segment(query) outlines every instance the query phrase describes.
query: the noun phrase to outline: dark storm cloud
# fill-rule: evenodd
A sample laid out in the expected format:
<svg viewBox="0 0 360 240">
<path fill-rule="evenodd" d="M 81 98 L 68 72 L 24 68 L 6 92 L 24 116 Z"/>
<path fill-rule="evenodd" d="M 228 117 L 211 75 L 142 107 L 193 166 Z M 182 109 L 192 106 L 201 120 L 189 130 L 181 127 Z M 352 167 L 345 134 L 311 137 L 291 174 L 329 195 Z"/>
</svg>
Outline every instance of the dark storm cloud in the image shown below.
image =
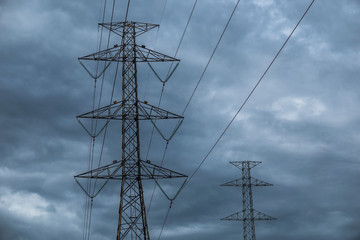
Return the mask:
<svg viewBox="0 0 360 240">
<path fill-rule="evenodd" d="M 257 239 L 339 239 L 354 240 L 359 238 L 358 224 L 359 196 L 356 189 L 360 182 L 359 173 L 359 85 L 358 80 L 360 59 L 359 48 L 359 3 L 352 0 L 332 2 L 318 0 L 242 112 L 205 163 L 173 205 L 162 239 L 240 239 L 242 232 L 242 222 L 226 222 L 219 219 L 241 210 L 241 189 L 219 187 L 220 184 L 240 177 L 241 172 L 228 161 L 255 160 L 264 162 L 252 170 L 253 176 L 275 185 L 271 187 L 254 189 L 254 208 L 275 217 L 277 221 L 256 223 Z M 0 239 L 75 239 L 81 236 L 84 198 L 80 188 L 74 183 L 72 176 L 85 170 L 88 156 L 88 137 L 73 116 L 90 110 L 93 82 L 78 63 L 76 58 L 96 51 L 100 1 L 56 1 L 33 0 L 29 1 L 0 1 L 1 48 L 0 81 L 1 132 L 0 149 Z M 185 121 L 170 144 L 164 166 L 189 175 L 193 172 L 240 105 L 296 23 L 310 1 L 258 0 L 244 1 L 240 5 L 185 115 Z M 183 61 L 166 87 L 162 108 L 181 114 L 236 1 L 199 1 L 178 56 Z M 155 49 L 169 55 L 174 54 L 192 6 L 193 1 L 168 1 L 162 21 L 161 16 L 165 1 L 132 1 L 129 16 L 131 20 L 161 24 Z M 120 186 L 116 182 L 108 185 L 94 201 L 92 239 L 115 239 Z M 142 64 L 139 68 L 140 97 L 156 105 L 162 84 Z M 157 238 L 169 203 L 157 189 L 149 214 L 149 225 L 152 238 Z M 119 124 L 113 123 L 109 132 L 104 154 L 104 163 L 119 158 Z M 148 158 L 155 163 L 159 163 L 165 143 L 157 132 Z M 142 156 L 146 155 L 151 125 L 142 123 Z M 152 49 L 155 45 L 156 29 L 139 38 L 139 42 Z M 125 1 L 117 1 L 116 21 L 124 18 Z M 153 185 L 147 182 L 145 186 L 145 201 L 149 203 Z M 176 182 L 166 187 L 174 193 L 180 183 Z M 105 89 L 110 89 L 112 79 L 105 82 Z M 118 42 L 113 37 L 111 44 Z"/>
</svg>

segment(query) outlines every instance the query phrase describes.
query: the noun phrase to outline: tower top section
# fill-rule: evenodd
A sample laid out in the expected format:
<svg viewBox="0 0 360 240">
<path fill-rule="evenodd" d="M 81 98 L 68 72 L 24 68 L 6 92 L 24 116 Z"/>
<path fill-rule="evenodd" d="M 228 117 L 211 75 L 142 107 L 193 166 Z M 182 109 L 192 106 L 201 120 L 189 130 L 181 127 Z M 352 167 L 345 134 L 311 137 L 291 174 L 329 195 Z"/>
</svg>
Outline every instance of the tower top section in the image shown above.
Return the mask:
<svg viewBox="0 0 360 240">
<path fill-rule="evenodd" d="M 102 26 L 107 29 L 122 37 L 125 31 L 125 35 L 126 33 L 125 29 L 128 27 L 132 27 L 135 31 L 135 37 L 136 37 L 159 26 L 158 24 L 145 23 L 139 22 L 134 22 L 130 21 L 132 22 L 121 22 L 103 23 L 99 23 L 100 26 Z"/>
<path fill-rule="evenodd" d="M 100 23 L 100 25 L 122 37 L 122 41 L 120 45 L 115 44 L 113 47 L 100 51 L 78 58 L 79 61 L 94 61 L 117 62 L 175 62 L 179 62 L 180 60 L 173 57 L 168 56 L 159 52 L 146 48 L 145 45 L 137 45 L 135 41 L 136 37 L 159 26 L 160 25 L 155 24 L 135 22 L 117 22 L 113 23 Z M 129 51 L 131 47 L 131 55 Z"/>
<path fill-rule="evenodd" d="M 242 169 L 247 168 L 249 168 L 250 169 L 255 167 L 261 163 L 260 161 L 231 161 L 230 163 L 236 167 L 242 170 Z"/>
</svg>

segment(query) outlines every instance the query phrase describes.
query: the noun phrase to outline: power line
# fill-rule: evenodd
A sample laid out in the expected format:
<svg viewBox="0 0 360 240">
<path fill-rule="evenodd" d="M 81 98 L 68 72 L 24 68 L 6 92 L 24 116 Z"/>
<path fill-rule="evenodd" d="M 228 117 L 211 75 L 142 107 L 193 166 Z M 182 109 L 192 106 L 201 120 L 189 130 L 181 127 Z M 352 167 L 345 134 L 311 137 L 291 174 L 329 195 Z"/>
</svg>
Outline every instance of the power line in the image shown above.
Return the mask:
<svg viewBox="0 0 360 240">
<path fill-rule="evenodd" d="M 308 12 L 315 1 L 316 0 L 312 0 L 312 1 L 292 31 L 279 50 L 269 65 L 247 97 L 236 113 L 226 127 L 213 145 L 193 173 L 188 179 L 185 183 L 180 190 L 181 191 L 185 188 L 195 175 L 209 156 L 226 132 L 238 115 L 250 98 L 256 89 L 267 73 L 281 52 L 301 22 Z M 167 219 L 169 214 L 170 208 L 169 208 L 167 213 L 166 216 L 165 221 L 163 224 L 161 232 L 162 234 L 163 229 L 166 224 Z M 201 77 L 188 103 L 184 111 L 185 113 L 185 111 L 191 100 L 191 99 L 195 92 L 200 82 L 202 77 Z"/>
<path fill-rule="evenodd" d="M 195 0 L 195 1 L 190 14 L 188 19 L 184 30 L 182 35 L 178 46 L 175 53 L 174 57 L 176 57 L 182 43 L 186 32 L 188 27 L 194 11 L 197 4 L 197 1 L 199 0 Z"/>
<path fill-rule="evenodd" d="M 240 1 L 241 0 L 238 0 L 228 20 L 212 53 L 204 69 L 200 78 L 197 83 L 195 88 L 192 93 L 190 98 L 187 103 L 181 115 L 184 116 L 185 113 L 203 77 L 219 45 L 221 41 L 236 10 Z M 195 1 L 190 14 L 184 30 L 178 46 L 175 53 L 175 58 L 179 50 L 188 27 L 193 14 L 196 6 L 197 4 L 197 0 L 195 0 Z M 162 163 L 163 163 L 165 155 L 169 142 L 167 141 L 165 149 L 163 155 Z M 151 198 L 150 205 L 151 207 L 151 204 L 155 190 L 156 186 L 155 184 Z M 163 86 L 160 98 L 159 105 L 160 105 L 161 98 L 163 93 L 165 83 L 163 83 Z M 155 129 L 153 129 L 149 146 L 148 151 L 149 152 L 150 147 L 153 133 Z M 172 65 L 172 63 L 169 69 L 168 74 L 169 75 Z"/>
<path fill-rule="evenodd" d="M 92 199 L 86 198 L 85 215 L 83 234 L 83 239 L 90 239 L 90 230 L 92 217 L 93 201 L 93 197 L 89 197 Z M 95 143 L 95 135 L 92 134 L 91 139 L 90 147 L 89 166 L 91 170 L 93 166 Z M 105 131 L 102 143 L 100 155 L 98 165 L 102 164 L 101 163 L 102 157 L 105 141 L 107 130 L 108 124 L 106 124 Z M 101 103 L 105 73 L 103 73 L 102 79 L 99 99 L 98 106 L 99 107 Z M 110 102 L 112 102 L 115 87 L 117 72 L 118 72 L 119 62 L 116 67 L 116 74 L 114 78 L 114 82 Z M 111 18 L 110 22 L 113 22 L 116 1 L 113 0 L 113 2 L 111 14 Z M 96 89 L 96 85 L 97 79 L 95 78 L 94 92 L 93 99 L 93 111 L 95 106 Z M 99 43 L 99 52 L 102 44 L 103 31 L 103 27 L 102 25 Z M 103 14 L 102 18 L 103 22 L 106 14 L 106 10 L 107 0 L 104 0 L 104 7 Z M 128 2 L 126 10 L 125 21 L 127 21 L 128 13 L 129 12 L 130 0 Z M 110 41 L 111 35 L 111 31 L 109 31 L 107 42 L 107 48 L 109 48 Z M 87 189 L 90 194 L 91 184 L 91 179 L 89 179 L 87 183 Z M 93 122 L 92 120 L 91 127 L 92 131 L 96 132 L 97 126 L 97 119 L 93 130 Z M 96 77 L 98 72 L 98 62 L 96 65 Z M 93 187 L 93 192 L 95 192 L 96 184 L 96 180 Z M 105 70 L 108 66 L 106 66 L 106 60 L 104 63 Z"/>
<path fill-rule="evenodd" d="M 197 4 L 197 0 L 195 0 L 194 4 L 193 5 L 189 16 L 183 32 L 177 48 L 175 52 L 174 59 L 177 55 L 184 38 L 185 34 L 187 30 Z M 162 84 L 162 88 L 158 104 L 158 107 L 160 107 L 165 87 L 166 82 L 170 78 L 169 76 L 173 65 L 173 61 L 169 68 L 166 78 L 167 80 L 163 81 L 160 81 L 164 84 Z M 153 126 L 150 138 L 146 155 L 146 159 L 148 159 L 148 157 L 150 150 L 152 142 L 155 126 Z M 170 140 L 170 139 L 166 141 L 166 145 L 163 152 L 160 166 L 162 166 L 164 161 Z M 156 187 L 155 183 L 152 193 L 147 211 L 149 212 L 150 210 L 155 191 Z M 167 0 L 166 1 L 163 10 L 161 19 L 163 17 L 167 1 Z M 161 234 L 161 232 L 159 237 L 160 239 Z M 177 66 L 176 66 L 174 70 L 173 71 L 175 70 Z"/>
<path fill-rule="evenodd" d="M 182 113 L 183 117 L 185 113 L 203 77 L 219 45 L 224 35 L 233 16 L 237 8 L 240 1 L 241 0 L 238 0 L 226 24 L 218 41 L 206 65 L 203 72 L 194 89 L 189 100 L 188 101 Z M 183 34 L 178 47 L 176 51 L 176 55 L 179 49 L 183 39 L 186 30 L 189 24 L 190 20 L 192 16 L 197 3 L 197 0 L 195 0 L 192 10 L 187 23 Z M 169 207 L 164 221 L 159 235 L 158 240 L 160 240 L 161 236 L 166 224 L 171 208 L 173 201 L 174 200 L 172 200 Z M 189 178 L 181 187 L 177 193 L 176 195 L 177 197 L 180 193 L 182 191 L 189 181 Z M 165 153 L 166 152 L 168 145 L 168 141 L 165 149 Z M 166 155 L 163 155 L 163 159 L 164 157 Z M 169 71 L 170 73 L 170 68 Z"/>
<path fill-rule="evenodd" d="M 190 182 L 193 177 L 197 172 L 205 161 L 206 161 L 208 157 L 214 149 L 226 132 L 238 115 L 250 98 L 267 73 L 281 52 L 295 31 L 309 10 L 315 1 L 316 0 L 312 0 L 312 1 L 290 34 L 277 53 L 258 81 L 240 107 L 236 113 L 226 127 L 213 145 L 200 163 L 199 165 L 194 172 L 189 178 L 186 185 Z"/>
<path fill-rule="evenodd" d="M 92 198 L 91 201 L 91 206 L 90 203 L 89 197 L 85 196 L 84 217 L 83 227 L 82 238 L 85 240 L 89 238 L 90 232 L 91 213 L 92 211 Z M 91 169 L 93 164 L 94 144 L 95 139 L 91 136 L 90 135 L 89 160 L 89 164 L 88 168 Z M 94 84 L 94 89 L 92 105 L 93 111 L 95 108 L 95 104 L 97 79 L 95 79 Z M 103 28 L 102 26 L 100 35 L 98 39 L 98 50 L 99 52 L 102 44 L 103 32 Z M 107 0 L 104 1 L 104 6 L 102 14 L 102 19 L 104 22 L 104 20 L 106 13 Z M 91 180 L 87 181 L 87 189 L 90 190 L 91 186 Z M 95 76 L 99 75 L 98 74 L 99 64 L 98 62 L 96 65 L 96 72 Z M 92 120 L 91 125 L 91 132 L 95 131 L 94 130 L 94 125 Z M 102 4 L 101 3 L 99 13 L 100 11 L 99 17 L 99 21 L 101 18 L 101 9 Z"/>
<path fill-rule="evenodd" d="M 227 22 L 219 39 L 208 61 L 193 91 L 182 113 L 182 115 L 183 117 L 185 113 L 200 83 L 204 76 L 211 61 L 223 37 L 234 14 L 237 8 L 240 1 L 241 0 L 238 0 Z"/>
<path fill-rule="evenodd" d="M 167 0 L 164 3 L 164 4 L 161 15 L 159 23 L 159 27 L 157 29 L 155 40 L 154 46 L 154 50 L 156 49 L 159 33 L 161 24 L 163 20 L 163 19 L 167 4 Z M 150 73 L 150 69 L 149 68 L 145 82 L 145 88 L 144 92 L 143 99 L 146 99 L 147 95 L 147 91 L 149 82 Z M 151 146 L 151 143 L 148 145 Z M 151 137 L 152 139 L 152 135 L 151 133 Z M 150 148 L 151 147 L 149 147 L 148 152 Z M 149 66 L 151 66 L 150 64 Z M 161 102 L 161 99 L 160 100 Z"/>
<path fill-rule="evenodd" d="M 175 52 L 174 58 L 176 58 L 177 55 L 184 38 L 186 32 L 192 17 L 194 11 L 197 4 L 197 0 L 195 0 L 191 12 L 189 16 L 183 32 L 177 48 Z M 160 81 L 163 83 L 161 92 L 158 104 L 158 107 L 160 107 L 165 87 L 166 81 Z M 154 125 L 153 127 L 150 139 L 146 156 L 146 160 L 148 157 L 152 141 L 152 139 L 154 132 L 154 127 L 155 129 Z M 167 0 L 166 1 L 161 15 L 161 19 L 160 22 L 161 22 L 163 17 L 167 2 Z M 173 65 L 173 62 L 172 62 L 169 68 L 166 79 L 168 79 L 171 69 Z M 157 42 L 158 33 L 157 31 L 156 40 Z M 150 65 L 149 65 L 150 67 L 152 66 Z M 156 46 L 156 43 L 155 44 Z"/>
</svg>

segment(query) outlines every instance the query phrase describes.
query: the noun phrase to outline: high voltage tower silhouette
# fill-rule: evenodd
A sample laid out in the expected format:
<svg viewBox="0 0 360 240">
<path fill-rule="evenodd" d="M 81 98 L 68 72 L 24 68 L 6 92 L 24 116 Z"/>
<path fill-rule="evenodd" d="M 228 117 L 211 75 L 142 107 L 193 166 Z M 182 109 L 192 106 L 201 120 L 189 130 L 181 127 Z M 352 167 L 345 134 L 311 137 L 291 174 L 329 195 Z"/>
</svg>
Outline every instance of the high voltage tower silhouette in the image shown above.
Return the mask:
<svg viewBox="0 0 360 240">
<path fill-rule="evenodd" d="M 112 163 L 86 172 L 75 176 L 76 180 L 89 197 L 93 198 L 89 190 L 89 186 L 85 187 L 78 182 L 82 179 L 100 181 L 119 180 L 121 183 L 121 187 L 117 233 L 117 240 L 125 239 L 130 240 L 140 239 L 145 240 L 150 239 L 144 200 L 143 186 L 142 181 L 148 179 L 154 179 L 158 185 L 157 180 L 171 178 L 184 178 L 188 177 L 182 174 L 151 163 L 148 159 L 142 160 L 140 154 L 140 144 L 139 121 L 144 120 L 150 120 L 153 124 L 155 120 L 166 119 L 183 119 L 183 117 L 149 104 L 145 101 L 139 101 L 138 94 L 137 62 L 179 62 L 179 60 L 147 48 L 143 45 L 137 45 L 136 38 L 140 35 L 160 25 L 146 23 L 126 21 L 122 22 L 100 23 L 99 25 L 116 34 L 121 39 L 121 43 L 110 48 L 79 58 L 79 60 L 85 68 L 83 61 L 93 61 L 104 62 L 104 72 L 111 62 L 122 63 L 122 100 L 118 102 L 114 100 L 111 104 L 77 116 L 78 120 L 85 119 L 113 121 L 117 120 L 121 121 L 122 127 L 121 133 L 122 139 L 122 151 L 121 160 Z"/>
<path fill-rule="evenodd" d="M 273 185 L 257 179 L 250 176 L 250 169 L 256 166 L 262 162 L 255 161 L 235 161 L 230 163 L 238 168 L 242 170 L 242 178 L 231 181 L 221 185 L 222 186 L 229 186 L 242 187 L 242 191 L 243 199 L 242 201 L 243 205 L 243 210 L 220 220 L 237 221 L 243 221 L 243 234 L 244 240 L 256 240 L 255 229 L 255 220 L 277 220 L 272 217 L 258 211 L 253 208 L 252 186 L 273 186 Z"/>
</svg>

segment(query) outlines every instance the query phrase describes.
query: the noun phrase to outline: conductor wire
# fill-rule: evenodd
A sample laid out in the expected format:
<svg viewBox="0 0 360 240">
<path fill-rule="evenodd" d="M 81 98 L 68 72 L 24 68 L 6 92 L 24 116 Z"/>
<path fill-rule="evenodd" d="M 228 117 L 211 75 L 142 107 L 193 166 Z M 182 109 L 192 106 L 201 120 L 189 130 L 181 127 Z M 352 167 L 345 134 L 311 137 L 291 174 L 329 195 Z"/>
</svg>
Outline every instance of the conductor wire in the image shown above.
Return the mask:
<svg viewBox="0 0 360 240">
<path fill-rule="evenodd" d="M 223 37 L 236 10 L 240 1 L 241 0 L 238 0 L 229 18 L 221 35 L 210 57 L 202 73 L 200 78 L 197 83 L 186 105 L 181 115 L 184 116 L 185 113 L 194 95 L 197 90 L 199 85 L 202 80 L 213 57 Z"/>
<path fill-rule="evenodd" d="M 257 82 L 251 91 L 229 123 L 227 125 L 216 141 L 213 145 L 195 170 L 182 187 L 181 191 L 185 188 L 204 163 L 208 158 L 211 153 L 220 141 L 221 139 L 227 131 L 234 121 L 243 108 L 250 98 L 267 73 L 290 39 L 312 6 L 315 1 L 316 0 L 312 0 L 308 7 L 300 19 L 279 50 Z M 159 240 L 162 232 L 162 231 L 166 223 L 169 214 L 170 208 L 169 208 L 159 237 Z"/>
<path fill-rule="evenodd" d="M 192 93 L 190 98 L 187 103 L 181 115 L 183 117 L 200 83 L 203 78 L 212 59 L 229 25 L 236 10 L 240 2 L 240 0 L 238 0 L 226 24 L 218 41 L 206 65 L 199 80 L 198 81 Z M 170 206 L 166 215 L 160 234 L 158 240 L 160 240 L 162 233 L 167 221 L 173 201 L 171 201 Z M 195 2 L 192 10 L 187 24 L 185 28 L 185 32 L 187 28 L 191 18 L 197 2 L 197 0 Z M 177 195 L 179 195 L 181 191 L 182 191 L 189 181 L 189 179 L 188 178 L 181 187 L 178 192 Z M 179 46 L 176 52 L 176 54 L 178 50 L 183 39 L 183 35 L 182 37 Z M 164 154 L 166 152 L 168 145 L 168 143 L 167 143 Z M 170 68 L 169 71 L 170 73 Z"/>
<path fill-rule="evenodd" d="M 242 104 L 239 108 L 238 110 L 231 120 L 227 125 L 216 141 L 205 156 L 193 173 L 189 178 L 186 184 L 187 185 L 198 171 L 203 164 L 220 141 L 221 139 L 227 131 L 234 121 L 240 112 L 253 94 L 254 92 L 265 76 L 283 49 L 290 39 L 297 28 L 304 18 L 315 1 L 316 0 L 312 0 L 312 1 L 298 22 L 277 53 L 268 66 L 265 71 L 255 85 Z"/>
<path fill-rule="evenodd" d="M 185 34 L 187 31 L 190 22 L 197 4 L 197 0 L 195 0 L 191 12 L 189 16 L 185 27 L 180 40 L 177 48 L 175 52 L 174 59 L 177 55 L 184 38 Z M 169 68 L 166 78 L 167 80 L 162 81 L 162 87 L 160 96 L 158 104 L 158 107 L 160 107 L 165 87 L 167 81 L 170 77 L 169 76 L 173 65 L 173 61 Z M 146 159 L 148 159 L 148 157 L 150 150 L 152 142 L 155 126 L 153 126 L 150 138 L 146 155 Z M 164 149 L 160 166 L 162 166 L 165 159 L 165 158 L 169 143 L 171 139 L 167 139 L 166 141 L 166 145 Z M 154 185 L 154 186 L 147 211 L 149 213 L 154 195 L 156 187 L 156 185 Z M 166 6 L 167 0 L 166 1 L 163 10 L 161 20 L 163 17 Z M 156 40 L 158 35 L 157 33 Z"/>
</svg>

